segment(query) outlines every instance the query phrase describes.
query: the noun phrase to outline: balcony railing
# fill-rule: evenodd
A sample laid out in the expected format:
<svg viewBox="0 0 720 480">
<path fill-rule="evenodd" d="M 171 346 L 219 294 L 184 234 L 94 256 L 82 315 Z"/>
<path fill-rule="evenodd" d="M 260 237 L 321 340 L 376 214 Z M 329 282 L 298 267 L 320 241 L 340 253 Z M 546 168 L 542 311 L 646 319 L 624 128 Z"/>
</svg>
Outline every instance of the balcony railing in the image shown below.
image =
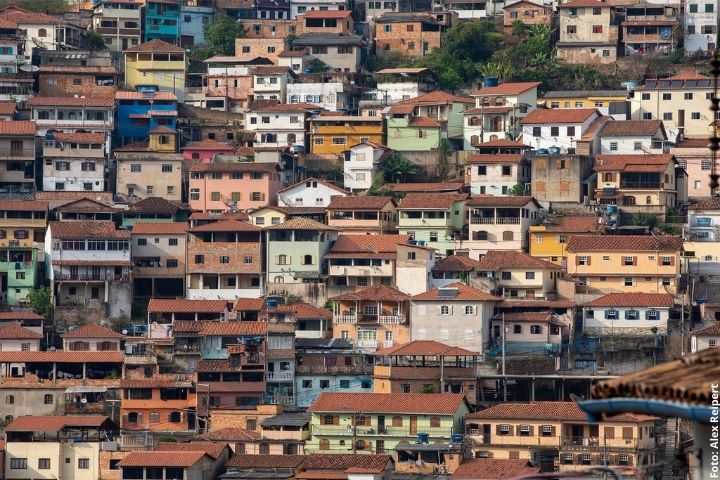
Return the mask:
<svg viewBox="0 0 720 480">
<path fill-rule="evenodd" d="M 437 428 L 425 429 L 420 427 L 413 429 L 406 427 L 399 427 L 387 426 L 380 428 L 376 426 L 356 426 L 348 425 L 344 426 L 336 425 L 313 425 L 312 432 L 313 435 L 336 435 L 345 436 L 349 435 L 364 436 L 380 436 L 385 435 L 399 437 L 411 437 L 417 435 L 417 433 L 425 433 L 429 434 L 430 438 L 450 438 L 453 432 L 450 428 L 445 429 L 441 428 Z"/>
<path fill-rule="evenodd" d="M 357 340 L 357 346 L 360 348 L 377 348 L 377 340 L 375 340 L 361 339 Z"/>
<path fill-rule="evenodd" d="M 520 217 L 470 217 L 471 224 L 520 224 Z"/>
<path fill-rule="evenodd" d="M 103 120 L 75 120 L 53 119 L 36 119 L 35 121 L 39 127 L 55 127 L 78 128 L 84 127 L 95 128 L 112 128 L 112 122 Z"/>
<path fill-rule="evenodd" d="M 357 315 L 335 315 L 333 319 L 334 324 L 335 323 L 344 324 L 350 324 L 357 323 L 358 318 Z"/>
<path fill-rule="evenodd" d="M 609 441 L 596 437 L 562 436 L 561 450 L 598 450 L 603 449 L 621 450 L 625 449 L 632 450 L 636 449 L 637 445 L 636 439 L 632 438 L 616 438 Z M 606 442 L 612 444 L 606 446 Z"/>
<path fill-rule="evenodd" d="M 265 403 L 269 405 L 294 405 L 295 401 L 294 396 L 280 395 L 267 395 L 264 399 Z"/>
<path fill-rule="evenodd" d="M 77 274 L 56 274 L 54 276 L 56 281 L 115 281 L 126 282 L 130 280 L 128 275 L 107 274 L 103 273 Z"/>
<path fill-rule="evenodd" d="M 0 160 L 15 159 L 20 159 L 35 158 L 35 150 L 31 149 L 0 149 Z"/>
<path fill-rule="evenodd" d="M 283 371 L 281 372 L 267 372 L 267 381 L 290 381 L 294 379 L 294 372 Z"/>
<path fill-rule="evenodd" d="M 384 324 L 405 324 L 406 320 L 405 316 L 401 315 L 380 315 L 379 318 L 379 323 Z"/>
<path fill-rule="evenodd" d="M 631 189 L 635 188 L 640 189 L 659 189 L 663 187 L 662 183 L 655 181 L 650 182 L 644 181 L 621 181 L 620 189 Z"/>
</svg>

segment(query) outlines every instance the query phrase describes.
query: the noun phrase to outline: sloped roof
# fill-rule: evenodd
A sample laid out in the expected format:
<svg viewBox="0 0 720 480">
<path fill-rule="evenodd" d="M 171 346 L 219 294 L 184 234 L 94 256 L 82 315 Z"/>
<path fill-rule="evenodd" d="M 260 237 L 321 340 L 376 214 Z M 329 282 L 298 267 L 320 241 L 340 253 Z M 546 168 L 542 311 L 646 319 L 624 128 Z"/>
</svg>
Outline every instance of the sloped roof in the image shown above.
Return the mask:
<svg viewBox="0 0 720 480">
<path fill-rule="evenodd" d="M 446 302 L 459 301 L 489 301 L 487 302 L 501 301 L 502 298 L 494 296 L 488 293 L 460 282 L 456 282 L 418 294 L 412 297 L 412 301 L 432 301 L 434 300 Z M 453 290 L 457 293 L 453 296 L 441 295 L 449 290 Z"/>
<path fill-rule="evenodd" d="M 538 109 L 533 110 L 522 119 L 520 120 L 520 124 L 526 125 L 539 124 L 575 124 L 584 122 L 595 114 L 600 115 L 597 109 L 593 108 L 565 109 Z M 563 7 L 568 4 L 562 4 Z"/>
<path fill-rule="evenodd" d="M 110 329 L 94 323 L 88 323 L 77 328 L 62 335 L 63 338 L 124 338 L 123 334 L 114 331 Z"/>
<path fill-rule="evenodd" d="M 330 298 L 330 300 L 351 301 L 375 300 L 378 301 L 408 301 L 411 297 L 395 288 L 382 285 L 376 285 L 359 290 L 355 292 L 351 292 Z"/>
<path fill-rule="evenodd" d="M 188 228 L 187 223 L 183 222 L 135 222 L 131 231 L 131 235 L 184 235 Z"/>
<path fill-rule="evenodd" d="M 664 136 L 666 136 L 662 120 L 616 120 L 606 123 L 601 132 L 601 136 L 621 137 L 630 136 L 654 136 L 660 128 Z"/>
<path fill-rule="evenodd" d="M 33 24 L 40 25 L 53 24 L 58 25 L 64 23 L 61 19 L 58 18 L 45 13 L 29 11 L 13 5 L 0 10 L 0 18 L 11 21 L 16 24 L 21 25 L 28 25 Z"/>
<path fill-rule="evenodd" d="M 402 105 L 445 105 L 454 103 L 475 104 L 475 100 L 471 97 L 467 96 L 460 96 L 445 92 L 441 90 L 433 90 L 435 91 L 409 99 L 402 100 L 397 104 Z"/>
<path fill-rule="evenodd" d="M 550 401 L 540 401 L 542 402 L 504 403 L 467 415 L 467 419 L 512 419 L 535 420 L 576 421 L 583 423 L 588 423 L 587 414 L 574 402 L 564 401 L 560 402 Z M 607 421 L 622 422 L 640 422 L 656 420 L 658 418 L 645 415 L 626 413 L 606 418 Z"/>
<path fill-rule="evenodd" d="M 589 233 L 596 232 L 598 228 L 598 218 L 594 215 L 572 215 L 568 216 L 563 216 L 545 217 L 545 220 L 539 225 L 545 228 L 545 232 L 574 233 Z"/>
<path fill-rule="evenodd" d="M 707 327 L 695 330 L 691 332 L 692 335 L 697 336 L 716 336 L 720 335 L 720 322 Z"/>
<path fill-rule="evenodd" d="M 539 209 L 541 206 L 534 197 L 528 196 L 504 196 L 484 195 L 473 195 L 467 204 L 469 206 L 477 206 L 481 207 L 486 206 L 513 207 L 522 207 L 532 202 L 534 202 Z"/>
<path fill-rule="evenodd" d="M 671 308 L 674 306 L 674 300 L 672 295 L 660 293 L 611 293 L 602 296 L 596 299 L 582 305 L 586 307 L 642 307 Z"/>
<path fill-rule="evenodd" d="M 223 313 L 227 307 L 228 301 L 224 300 L 202 300 L 180 299 L 171 299 L 151 298 L 148 304 L 147 311 L 150 313 L 171 313 L 175 312 L 180 313 Z"/>
<path fill-rule="evenodd" d="M 711 197 L 704 200 L 690 205 L 687 210 L 715 210 L 720 209 L 720 197 Z"/>
<path fill-rule="evenodd" d="M 469 164 L 488 164 L 505 163 L 514 164 L 521 163 L 525 158 L 523 154 L 487 154 L 469 153 L 466 162 Z"/>
<path fill-rule="evenodd" d="M 502 269 L 542 268 L 557 270 L 562 269 L 559 265 L 531 256 L 521 251 L 507 250 L 488 250 L 481 260 L 477 269 L 485 271 L 496 271 Z"/>
<path fill-rule="evenodd" d="M 181 467 L 188 468 L 198 463 L 204 458 L 212 458 L 203 451 L 181 451 L 133 451 L 129 453 L 117 464 L 121 467 Z"/>
<path fill-rule="evenodd" d="M 96 427 L 100 427 L 104 424 L 109 421 L 109 417 L 100 415 L 73 415 L 71 416 L 23 416 L 15 418 L 10 424 L 5 427 L 5 432 L 57 432 L 69 427 L 89 428 Z"/>
<path fill-rule="evenodd" d="M 452 207 L 455 202 L 464 201 L 468 198 L 466 194 L 444 193 L 421 194 L 417 193 L 410 193 L 401 200 L 398 206 L 398 209 L 439 209 L 446 210 Z"/>
<path fill-rule="evenodd" d="M 156 213 L 175 215 L 179 210 L 188 209 L 176 202 L 170 201 L 161 197 L 146 197 L 128 206 L 128 211 L 133 212 Z"/>
<path fill-rule="evenodd" d="M 242 222 L 235 220 L 230 219 L 226 220 L 220 220 L 213 222 L 206 223 L 188 229 L 187 231 L 192 233 L 205 232 L 258 232 L 263 231 L 261 227 L 246 222 Z"/>
<path fill-rule="evenodd" d="M 43 338 L 40 334 L 17 325 L 13 324 L 9 324 L 0 328 L 0 339 L 35 339 L 39 340 Z"/>
<path fill-rule="evenodd" d="M 657 251 L 670 252 L 681 251 L 683 244 L 683 238 L 668 235 L 658 236 L 606 235 L 576 235 L 569 238 L 566 250 L 570 252 L 605 251 L 634 252 L 637 251 Z"/>
<path fill-rule="evenodd" d="M 34 121 L 14 120 L 9 121 L 4 121 L 0 122 L 0 135 L 35 135 L 37 131 L 37 126 Z"/>
<path fill-rule="evenodd" d="M 102 144 L 105 142 L 106 138 L 104 134 L 100 133 L 76 133 L 54 132 L 51 134 L 55 140 L 62 142 L 79 143 Z"/>
<path fill-rule="evenodd" d="M 332 198 L 330 203 L 326 209 L 331 210 L 378 210 L 383 208 L 389 202 L 393 202 L 392 197 L 374 196 L 348 196 L 344 197 L 340 196 L 336 196 Z"/>
<path fill-rule="evenodd" d="M 340 235 L 331 249 L 327 254 L 325 258 L 381 258 L 394 259 L 396 256 L 398 244 L 408 244 L 410 235 L 382 234 L 377 235 Z"/>
<path fill-rule="evenodd" d="M 452 480 L 485 480 L 489 479 L 498 480 L 508 480 L 528 475 L 540 473 L 541 470 L 539 466 L 532 466 L 528 460 L 512 459 L 477 458 L 464 462 L 455 470 L 451 476 Z"/>
<path fill-rule="evenodd" d="M 651 172 L 661 173 L 665 171 L 670 163 L 676 163 L 674 155 L 670 154 L 619 154 L 617 155 L 607 154 L 596 156 L 595 170 L 599 172 L 602 171 L 644 172 L 650 173 Z"/>
<path fill-rule="evenodd" d="M 454 255 L 449 255 L 438 260 L 437 260 L 432 269 L 433 271 L 442 272 L 461 272 L 472 271 L 480 265 L 480 262 L 469 257 Z"/>
<path fill-rule="evenodd" d="M 60 239 L 65 238 L 130 238 L 130 230 L 118 230 L 113 222 L 109 221 L 66 221 L 60 222 L 54 221 L 49 223 L 52 238 Z"/>
<path fill-rule="evenodd" d="M 511 82 L 507 83 L 503 83 L 493 87 L 482 88 L 474 93 L 473 96 L 502 95 L 519 95 L 533 88 L 536 88 L 542 84 L 542 82 Z"/>
<path fill-rule="evenodd" d="M 195 436 L 194 439 L 208 441 L 212 442 L 217 441 L 228 442 L 259 441 L 261 438 L 260 432 L 248 430 L 236 427 L 226 427 L 203 434 Z M 260 455 L 251 455 L 255 457 Z"/>
<path fill-rule="evenodd" d="M 424 394 L 382 393 L 344 393 L 322 392 L 308 409 L 309 413 L 334 412 L 392 413 L 417 414 L 446 414 L 451 415 L 456 413 L 465 400 L 464 394 Z"/>
<path fill-rule="evenodd" d="M 458 347 L 448 345 L 432 340 L 416 340 L 410 342 L 375 351 L 372 355 L 379 356 L 477 356 L 479 353 Z"/>
<path fill-rule="evenodd" d="M 47 211 L 49 207 L 49 203 L 47 201 L 31 200 L 0 200 L 0 211 Z"/>
<path fill-rule="evenodd" d="M 105 363 L 123 363 L 125 355 L 120 351 L 69 351 L 57 350 L 55 351 L 28 351 L 0 352 L 0 363 Z"/>
<path fill-rule="evenodd" d="M 301 466 L 304 471 L 320 471 L 335 470 L 340 472 L 344 472 L 351 469 L 364 469 L 378 472 L 385 470 L 390 462 L 392 462 L 392 457 L 388 455 L 376 454 L 361 455 L 349 454 L 311 454 L 306 457 Z"/>
<path fill-rule="evenodd" d="M 134 46 L 124 50 L 125 53 L 138 52 L 161 53 L 185 53 L 184 49 L 164 41 L 157 39 L 153 39 L 136 46 Z"/>
<path fill-rule="evenodd" d="M 351 193 L 346 190 L 323 179 L 318 178 L 314 177 L 311 177 L 284 188 L 277 193 L 282 193 L 292 189 L 296 187 L 305 185 L 308 182 L 316 182 L 320 185 L 323 185 L 329 188 L 345 195 L 349 195 Z"/>
<path fill-rule="evenodd" d="M 278 165 L 274 163 L 238 162 L 212 163 L 195 162 L 190 168 L 190 172 L 252 172 L 256 171 L 261 172 L 276 172 L 278 169 Z"/>
<path fill-rule="evenodd" d="M 93 107 L 112 108 L 116 105 L 112 98 L 96 97 L 62 97 L 36 96 L 30 98 L 27 102 L 27 106 L 78 106 Z"/>
<path fill-rule="evenodd" d="M 212 458 L 217 459 L 221 456 L 222 452 L 229 447 L 227 443 L 217 442 L 204 442 L 159 442 L 154 451 L 173 451 L 204 452 Z"/>
<path fill-rule="evenodd" d="M 294 217 L 282 223 L 265 227 L 267 230 L 319 230 L 336 231 L 337 229 L 304 217 Z"/>
</svg>

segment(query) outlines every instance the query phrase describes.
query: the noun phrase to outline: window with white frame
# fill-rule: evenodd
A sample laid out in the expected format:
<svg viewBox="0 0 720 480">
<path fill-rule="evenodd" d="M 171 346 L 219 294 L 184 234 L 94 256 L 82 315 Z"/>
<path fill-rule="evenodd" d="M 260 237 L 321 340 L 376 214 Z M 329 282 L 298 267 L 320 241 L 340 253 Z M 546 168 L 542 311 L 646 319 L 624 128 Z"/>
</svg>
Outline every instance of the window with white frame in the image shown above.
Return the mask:
<svg viewBox="0 0 720 480">
<path fill-rule="evenodd" d="M 629 287 L 631 287 L 635 285 L 633 277 L 625 277 L 624 280 L 624 286 Z"/>
<path fill-rule="evenodd" d="M 711 339 L 709 340 L 708 341 L 708 345 L 711 349 L 712 348 L 716 347 L 717 343 L 717 340 L 715 339 Z"/>
<path fill-rule="evenodd" d="M 628 465 L 629 463 L 629 456 L 626 454 L 620 454 L 618 457 L 619 464 L 622 465 Z"/>
<path fill-rule="evenodd" d="M 465 309 L 465 315 L 474 315 L 475 313 L 475 306 L 470 305 L 466 305 L 464 311 Z"/>
<path fill-rule="evenodd" d="M 588 265 L 588 257 L 586 256 L 579 256 L 578 259 L 578 264 L 581 265 Z"/>
<path fill-rule="evenodd" d="M 618 317 L 618 311 L 616 310 L 611 309 L 606 311 L 606 318 L 609 319 L 617 319 Z"/>
<path fill-rule="evenodd" d="M 443 305 L 440 307 L 440 311 L 441 315 L 450 315 L 451 310 L 449 305 Z"/>
<path fill-rule="evenodd" d="M 530 434 L 530 429 L 529 425 L 520 425 L 519 430 L 520 437 L 521 436 L 529 436 Z"/>
<path fill-rule="evenodd" d="M 650 320 L 658 320 L 659 318 L 659 311 L 655 310 L 647 310 L 647 319 Z"/>
<path fill-rule="evenodd" d="M 550 425 L 542 425 L 541 430 L 542 437 L 543 436 L 552 436 L 553 434 L 553 427 Z"/>
<path fill-rule="evenodd" d="M 629 320 L 635 320 L 639 319 L 639 311 L 630 309 L 632 310 L 626 310 L 626 318 Z"/>
<path fill-rule="evenodd" d="M 464 333 L 466 342 L 467 341 L 472 340 L 474 336 L 474 334 L 473 330 L 469 329 L 466 329 Z"/>
<path fill-rule="evenodd" d="M 510 433 L 510 425 L 506 424 L 503 424 L 499 425 L 499 434 L 502 435 L 509 435 Z"/>
</svg>

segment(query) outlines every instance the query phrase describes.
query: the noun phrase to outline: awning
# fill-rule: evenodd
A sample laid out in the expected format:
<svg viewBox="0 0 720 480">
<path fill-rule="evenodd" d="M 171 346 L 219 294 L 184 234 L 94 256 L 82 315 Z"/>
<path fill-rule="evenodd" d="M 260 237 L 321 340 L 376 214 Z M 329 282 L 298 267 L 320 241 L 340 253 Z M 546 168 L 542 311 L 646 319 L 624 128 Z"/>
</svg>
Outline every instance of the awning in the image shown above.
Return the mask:
<svg viewBox="0 0 720 480">
<path fill-rule="evenodd" d="M 102 393 L 107 392 L 108 389 L 105 387 L 80 386 L 79 386 L 72 387 L 68 387 L 65 391 L 66 394 L 83 393 Z"/>
</svg>

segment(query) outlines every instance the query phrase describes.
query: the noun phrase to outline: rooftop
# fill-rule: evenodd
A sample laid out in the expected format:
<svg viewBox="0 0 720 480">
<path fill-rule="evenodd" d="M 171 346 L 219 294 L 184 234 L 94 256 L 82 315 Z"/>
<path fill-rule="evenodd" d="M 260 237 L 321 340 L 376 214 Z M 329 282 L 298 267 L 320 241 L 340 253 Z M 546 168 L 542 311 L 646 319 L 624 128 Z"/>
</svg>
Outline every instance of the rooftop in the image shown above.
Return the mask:
<svg viewBox="0 0 720 480">
<path fill-rule="evenodd" d="M 472 196 L 467 204 L 469 207 L 522 207 L 532 202 L 539 208 L 541 208 L 540 204 L 532 196 L 503 196 L 485 195 L 481 194 Z"/>
<path fill-rule="evenodd" d="M 9 324 L 0 328 L 0 339 L 30 339 L 41 340 L 43 336 L 35 332 L 14 324 Z"/>
<path fill-rule="evenodd" d="M 601 131 L 601 136 L 619 137 L 632 136 L 654 136 L 660 129 L 664 134 L 663 120 L 618 120 L 606 122 Z"/>
<path fill-rule="evenodd" d="M 159 442 L 154 451 L 172 451 L 203 452 L 215 459 L 219 458 L 224 450 L 229 447 L 227 443 L 221 442 L 206 442 Z"/>
<path fill-rule="evenodd" d="M 330 300 L 343 301 L 408 301 L 411 297 L 395 288 L 382 285 L 368 287 L 354 292 L 347 293 L 330 298 Z"/>
<path fill-rule="evenodd" d="M 587 414 L 574 402 L 564 401 L 560 402 L 548 401 L 540 402 L 512 403 L 503 403 L 468 415 L 467 419 L 511 419 L 568 421 L 584 423 L 588 423 Z M 607 418 L 606 421 L 619 422 L 643 422 L 656 420 L 655 417 L 627 413 Z"/>
<path fill-rule="evenodd" d="M 474 93 L 473 96 L 502 95 L 518 95 L 534 88 L 536 88 L 542 84 L 542 82 L 511 82 L 497 85 L 498 86 L 482 88 Z"/>
<path fill-rule="evenodd" d="M 35 135 L 37 131 L 37 124 L 33 121 L 14 120 L 10 121 L 4 121 L 0 122 L 0 135 Z"/>
<path fill-rule="evenodd" d="M 378 258 L 395 259 L 397 252 L 397 245 L 408 244 L 410 235 L 381 234 L 375 235 L 359 235 L 345 234 L 339 236 L 331 249 L 325 257 L 329 259 L 338 258 Z"/>
<path fill-rule="evenodd" d="M 153 39 L 151 40 L 124 50 L 124 53 L 142 52 L 153 53 L 185 53 L 185 50 L 170 43 L 157 39 Z"/>
<path fill-rule="evenodd" d="M 261 438 L 260 432 L 248 430 L 236 427 L 226 427 L 196 436 L 193 439 L 214 442 L 216 441 L 233 443 L 236 442 L 250 442 L 259 441 Z"/>
<path fill-rule="evenodd" d="M 110 329 L 94 323 L 88 323 L 78 327 L 62 335 L 63 338 L 125 338 L 123 334 L 116 332 Z"/>
<path fill-rule="evenodd" d="M 539 124 L 572 124 L 583 123 L 594 115 L 600 115 L 597 109 L 593 108 L 565 109 L 538 109 L 533 110 L 522 119 L 520 120 L 520 124 L 526 125 Z M 562 7 L 564 7 L 568 4 L 563 4 Z M 601 4 L 600 0 L 596 3 Z"/>
<path fill-rule="evenodd" d="M 413 394 L 391 393 L 336 393 L 322 392 L 308 409 L 309 413 L 325 413 L 348 412 L 422 414 L 443 414 L 454 415 L 465 401 L 464 394 Z"/>
<path fill-rule="evenodd" d="M 683 238 L 665 235 L 661 236 L 605 235 L 582 235 L 570 237 L 566 249 L 569 252 L 608 251 L 624 252 L 651 251 L 676 252 L 682 250 L 683 242 Z"/>
<path fill-rule="evenodd" d="M 408 183 L 389 183 L 382 186 L 396 193 L 404 192 L 423 193 L 446 192 L 458 192 L 463 188 L 464 184 L 461 182 L 412 182 Z"/>
<path fill-rule="evenodd" d="M 86 416 L 23 416 L 15 418 L 10 424 L 5 427 L 5 432 L 57 432 L 67 428 L 75 427 L 78 428 L 98 428 L 106 425 L 109 420 L 108 416 L 94 415 L 88 415 Z"/>
<path fill-rule="evenodd" d="M 442 287 L 433 289 L 416 295 L 412 297 L 412 301 L 484 301 L 493 302 L 503 300 L 499 298 L 488 293 L 460 282 L 456 282 Z"/>
<path fill-rule="evenodd" d="M 187 231 L 191 233 L 214 232 L 254 232 L 258 233 L 262 231 L 261 227 L 245 222 L 229 219 L 225 220 L 219 220 L 214 222 L 204 223 L 204 224 L 189 228 Z"/>
<path fill-rule="evenodd" d="M 598 227 L 598 218 L 594 215 L 589 215 L 581 216 L 546 216 L 539 227 L 544 227 L 544 231 L 550 232 L 567 233 L 592 233 L 597 231 Z"/>
<path fill-rule="evenodd" d="M 101 238 L 130 238 L 130 230 L 118 230 L 113 222 L 107 221 L 103 222 L 93 221 L 54 221 L 49 223 L 49 226 L 52 238 L 58 239 Z"/>
<path fill-rule="evenodd" d="M 236 454 L 227 462 L 226 466 L 238 469 L 294 469 L 299 468 L 306 459 L 306 455 L 262 455 Z"/>
<path fill-rule="evenodd" d="M 508 480 L 533 474 L 537 474 L 541 471 L 539 466 L 533 467 L 528 460 L 514 459 L 477 458 L 464 462 L 456 469 L 452 475 L 452 480 L 470 480 L 481 479 Z"/>
<path fill-rule="evenodd" d="M 151 313 L 223 313 L 227 307 L 229 301 L 223 300 L 202 300 L 180 299 L 169 299 L 151 298 L 148 304 L 147 311 Z"/>
<path fill-rule="evenodd" d="M 432 269 L 433 271 L 442 272 L 463 272 L 472 271 L 480 265 L 480 262 L 469 257 L 454 255 L 449 255 L 438 260 L 437 260 Z"/>
<path fill-rule="evenodd" d="M 532 256 L 520 251 L 508 250 L 488 250 L 481 260 L 477 269 L 484 271 L 496 271 L 504 269 L 516 269 L 539 268 L 558 270 L 562 268 L 558 265 Z"/>
<path fill-rule="evenodd" d="M 114 108 L 115 104 L 114 100 L 111 98 L 78 96 L 79 97 L 60 97 L 34 96 L 27 101 L 27 105 L 32 107 L 45 106 L 68 107 L 87 107 L 110 108 Z"/>
<path fill-rule="evenodd" d="M 398 209 L 437 209 L 446 210 L 452 207 L 455 203 L 464 201 L 468 198 L 466 194 L 444 193 L 425 194 L 415 193 L 409 193 L 399 202 Z"/>
<path fill-rule="evenodd" d="M 522 162 L 525 158 L 523 154 L 486 154 L 470 153 L 467 157 L 467 164 L 489 164 L 504 163 L 517 164 Z"/>
<path fill-rule="evenodd" d="M 674 300 L 672 295 L 659 293 L 610 293 L 583 304 L 584 307 L 642 307 L 671 308 L 674 306 Z"/>
<path fill-rule="evenodd" d="M 337 229 L 304 217 L 294 217 L 280 224 L 272 225 L 266 227 L 267 230 L 307 230 L 330 231 L 336 231 Z"/>
<path fill-rule="evenodd" d="M 397 104 L 404 105 L 413 105 L 417 106 L 428 105 L 447 105 L 455 103 L 471 104 L 475 104 L 475 100 L 471 97 L 467 96 L 459 96 L 439 90 L 435 90 L 431 92 L 414 98 L 402 100 Z"/>
<path fill-rule="evenodd" d="M 417 340 L 376 351 L 372 355 L 377 356 L 450 356 L 454 357 L 459 356 L 477 356 L 479 353 L 458 347 L 448 345 L 432 340 Z"/>
<path fill-rule="evenodd" d="M 188 228 L 187 223 L 183 222 L 135 222 L 131 231 L 131 235 L 184 235 Z"/>
<path fill-rule="evenodd" d="M 595 171 L 606 171 L 638 172 L 649 173 L 662 173 L 667 169 L 669 164 L 675 164 L 675 157 L 671 154 L 620 154 L 616 155 L 610 154 L 596 156 Z M 611 124 L 616 122 L 607 122 Z"/>
<path fill-rule="evenodd" d="M 351 193 L 346 190 L 336 185 L 325 180 L 320 178 L 311 177 L 300 181 L 294 184 L 284 188 L 277 193 L 282 193 L 292 189 L 299 186 L 301 187 L 306 185 L 309 182 L 317 182 L 319 186 L 320 184 L 345 195 L 349 195 Z"/>
<path fill-rule="evenodd" d="M 167 451 L 133 451 L 127 454 L 118 464 L 119 467 L 190 467 L 196 464 L 205 458 L 212 458 L 203 451 Z"/>
<path fill-rule="evenodd" d="M 392 203 L 393 199 L 389 197 L 375 196 L 348 196 L 344 197 L 340 196 L 336 196 L 332 198 L 330 203 L 327 208 L 329 210 L 379 210 L 386 206 L 389 202 Z"/>
</svg>

